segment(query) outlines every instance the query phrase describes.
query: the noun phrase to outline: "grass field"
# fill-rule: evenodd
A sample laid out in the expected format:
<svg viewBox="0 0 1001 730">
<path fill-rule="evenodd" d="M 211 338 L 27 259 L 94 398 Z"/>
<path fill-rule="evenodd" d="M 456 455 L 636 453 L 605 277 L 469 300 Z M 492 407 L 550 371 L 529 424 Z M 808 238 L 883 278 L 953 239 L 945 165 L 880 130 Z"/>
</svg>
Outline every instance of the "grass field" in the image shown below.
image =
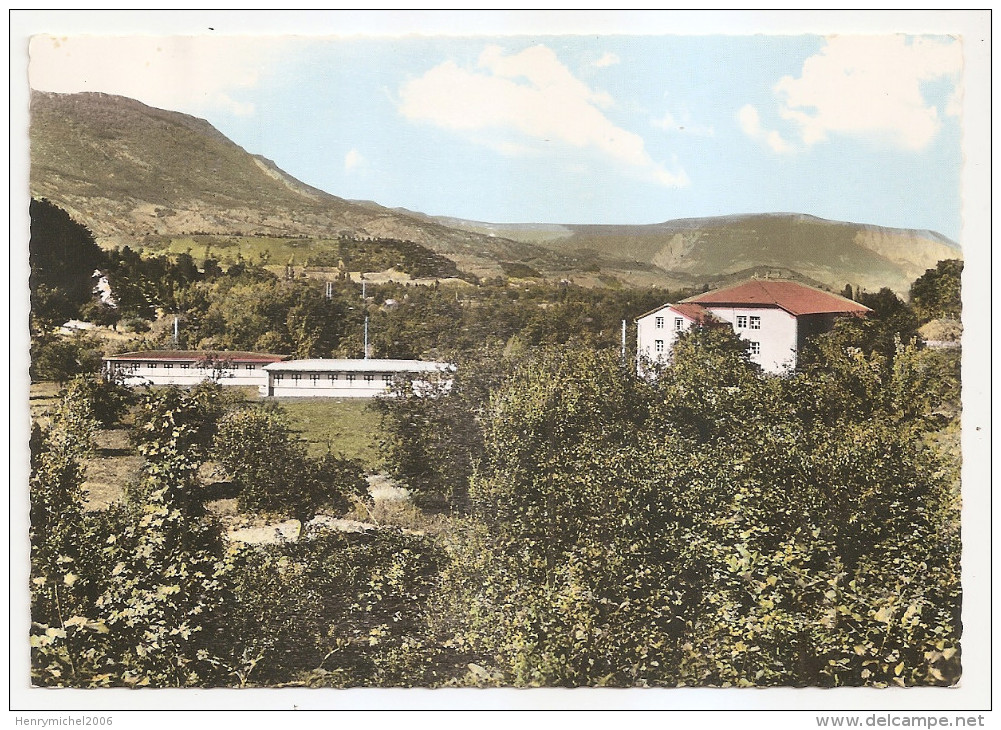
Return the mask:
<svg viewBox="0 0 1001 730">
<path fill-rule="evenodd" d="M 297 398 L 279 399 L 280 405 L 288 412 L 293 425 L 308 443 L 310 454 L 316 456 L 325 453 L 329 448 L 333 453 L 359 460 L 367 471 L 376 472 L 383 468 L 382 454 L 379 442 L 381 437 L 380 417 L 367 399 Z"/>
<path fill-rule="evenodd" d="M 197 262 L 209 255 L 226 267 L 235 263 L 240 255 L 245 260 L 257 263 L 264 254 L 269 263 L 281 269 L 294 256 L 295 264 L 300 267 L 312 252 L 335 249 L 338 242 L 334 239 L 308 239 L 244 236 L 224 236 L 194 235 L 148 242 L 138 245 L 139 249 L 153 255 L 173 254 L 189 252 Z"/>
<path fill-rule="evenodd" d="M 30 418 L 34 421 L 40 421 L 44 425 L 48 420 L 45 415 L 58 403 L 58 394 L 61 389 L 59 384 L 52 382 L 43 382 L 30 384 L 29 399 Z"/>
</svg>

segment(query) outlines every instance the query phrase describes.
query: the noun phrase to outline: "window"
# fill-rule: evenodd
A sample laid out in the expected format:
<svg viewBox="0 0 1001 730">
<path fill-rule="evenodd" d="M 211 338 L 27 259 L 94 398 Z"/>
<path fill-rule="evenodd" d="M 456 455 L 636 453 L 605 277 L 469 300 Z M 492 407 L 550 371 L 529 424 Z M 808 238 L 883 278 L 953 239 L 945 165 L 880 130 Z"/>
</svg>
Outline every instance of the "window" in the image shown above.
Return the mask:
<svg viewBox="0 0 1001 730">
<path fill-rule="evenodd" d="M 751 355 L 759 355 L 761 351 L 761 346 L 760 342 L 750 341 L 749 344 L 749 350 Z"/>
<path fill-rule="evenodd" d="M 370 373 L 366 373 L 364 376 L 365 381 L 368 383 L 372 383 L 374 379 L 374 374 Z"/>
<path fill-rule="evenodd" d="M 313 386 L 317 385 L 319 377 L 319 373 L 310 373 L 310 379 Z"/>
<path fill-rule="evenodd" d="M 737 315 L 736 320 L 736 325 L 738 329 L 747 328 L 747 315 Z"/>
<path fill-rule="evenodd" d="M 354 373 L 347 373 L 346 378 L 349 383 L 353 383 L 356 377 Z"/>
<path fill-rule="evenodd" d="M 274 374 L 274 379 L 276 384 L 280 384 L 282 382 L 283 376 L 281 373 L 278 373 Z"/>
<path fill-rule="evenodd" d="M 151 369 L 155 369 L 157 367 L 157 363 L 148 363 L 148 367 Z"/>
<path fill-rule="evenodd" d="M 658 353 L 664 353 L 664 340 L 655 340 L 655 351 Z"/>
<path fill-rule="evenodd" d="M 659 317 L 659 316 L 655 318 L 655 327 L 659 329 L 664 328 L 665 322 L 665 318 L 663 317 Z"/>
<path fill-rule="evenodd" d="M 256 365 L 254 364 L 246 364 L 245 367 L 246 370 L 254 370 L 256 367 Z"/>
<path fill-rule="evenodd" d="M 165 369 L 171 369 L 173 368 L 173 364 L 171 363 L 165 363 L 164 366 Z"/>
<path fill-rule="evenodd" d="M 761 320 L 760 316 L 750 316 L 750 320 L 749 329 L 761 329 Z"/>
<path fill-rule="evenodd" d="M 682 331 L 684 326 L 684 320 L 680 317 L 676 317 L 674 320 L 674 327 L 675 331 Z"/>
<path fill-rule="evenodd" d="M 382 375 L 382 380 L 383 378 L 384 383 L 389 384 L 392 380 L 392 375 L 388 373 Z"/>
<path fill-rule="evenodd" d="M 190 364 L 186 363 L 179 364 L 181 369 L 188 369 L 190 368 Z"/>
<path fill-rule="evenodd" d="M 298 382 L 301 378 L 301 374 L 299 373 L 293 373 L 291 377 L 292 377 L 293 381 Z"/>
<path fill-rule="evenodd" d="M 330 382 L 336 382 L 338 379 L 338 374 L 336 373 L 328 373 L 328 378 Z"/>
</svg>

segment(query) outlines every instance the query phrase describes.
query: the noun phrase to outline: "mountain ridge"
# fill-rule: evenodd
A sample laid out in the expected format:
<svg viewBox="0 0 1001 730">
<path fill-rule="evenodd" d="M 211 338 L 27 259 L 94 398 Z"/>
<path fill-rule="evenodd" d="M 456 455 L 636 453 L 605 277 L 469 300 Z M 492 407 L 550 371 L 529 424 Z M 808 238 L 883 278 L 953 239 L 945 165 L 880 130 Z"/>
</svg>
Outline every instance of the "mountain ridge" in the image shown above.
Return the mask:
<svg viewBox="0 0 1001 730">
<path fill-rule="evenodd" d="M 957 245 L 938 233 L 829 220 L 802 213 L 736 214 L 703 218 L 683 218 L 648 224 L 494 224 L 382 206 L 376 202 L 347 200 L 300 181 L 263 155 L 248 152 L 202 118 L 148 106 L 133 99 L 100 93 L 56 94 L 35 91 L 31 99 L 31 194 L 59 205 L 91 229 L 103 245 L 121 245 L 151 237 L 174 237 L 191 234 L 331 238 L 341 235 L 409 240 L 453 259 L 463 270 L 480 275 L 502 275 L 505 263 L 524 262 L 554 278 L 674 287 L 703 283 L 746 270 L 786 268 L 836 289 L 848 283 L 871 290 L 887 286 L 903 294 L 914 279 L 943 258 L 961 258 Z"/>
</svg>

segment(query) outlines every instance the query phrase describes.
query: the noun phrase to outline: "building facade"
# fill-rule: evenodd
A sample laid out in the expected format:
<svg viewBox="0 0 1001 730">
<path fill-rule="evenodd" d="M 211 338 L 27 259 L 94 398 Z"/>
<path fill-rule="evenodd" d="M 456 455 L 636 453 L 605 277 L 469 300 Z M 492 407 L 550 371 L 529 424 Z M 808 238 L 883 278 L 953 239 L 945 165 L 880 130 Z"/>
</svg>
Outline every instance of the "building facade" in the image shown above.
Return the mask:
<svg viewBox="0 0 1001 730">
<path fill-rule="evenodd" d="M 372 398 L 389 393 L 394 379 L 401 375 L 415 376 L 432 373 L 448 374 L 455 368 L 446 363 L 409 360 L 371 359 L 310 359 L 276 362 L 265 366 L 266 381 L 260 388 L 261 396 L 280 397 L 307 397 Z"/>
<path fill-rule="evenodd" d="M 644 362 L 668 362 L 677 338 L 693 326 L 714 322 L 729 325 L 737 335 L 748 342 L 751 359 L 765 372 L 779 374 L 788 372 L 795 368 L 798 354 L 807 336 L 829 331 L 840 316 L 863 316 L 871 310 L 853 301 L 797 282 L 780 280 L 754 280 L 690 297 L 675 304 L 667 304 L 637 318 L 637 354 L 640 373 Z"/>
<path fill-rule="evenodd" d="M 193 386 L 207 380 L 226 386 L 253 386 L 259 388 L 267 384 L 267 374 L 263 368 L 269 364 L 281 361 L 283 356 L 274 354 L 230 351 L 143 351 L 127 353 L 104 358 L 104 370 L 106 377 L 115 378 L 129 386 L 160 385 Z"/>
</svg>

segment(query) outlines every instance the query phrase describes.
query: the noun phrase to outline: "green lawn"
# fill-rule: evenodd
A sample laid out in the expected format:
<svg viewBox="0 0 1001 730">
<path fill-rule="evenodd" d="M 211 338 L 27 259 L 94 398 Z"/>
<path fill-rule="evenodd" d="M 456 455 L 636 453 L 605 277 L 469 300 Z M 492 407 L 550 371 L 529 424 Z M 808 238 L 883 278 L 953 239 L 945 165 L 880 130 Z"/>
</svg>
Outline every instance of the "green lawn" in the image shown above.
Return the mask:
<svg viewBox="0 0 1001 730">
<path fill-rule="evenodd" d="M 280 404 L 288 413 L 293 425 L 308 443 L 310 453 L 315 456 L 325 453 L 329 448 L 333 453 L 360 460 L 367 471 L 379 471 L 383 466 L 382 455 L 379 443 L 381 437 L 380 416 L 371 406 L 371 400 L 365 399 L 302 398 L 279 399 Z"/>
<path fill-rule="evenodd" d="M 40 382 L 30 384 L 29 399 L 30 414 L 32 421 L 38 420 L 47 424 L 47 415 L 59 402 L 58 394 L 62 388 L 59 384 L 52 382 Z"/>
</svg>

